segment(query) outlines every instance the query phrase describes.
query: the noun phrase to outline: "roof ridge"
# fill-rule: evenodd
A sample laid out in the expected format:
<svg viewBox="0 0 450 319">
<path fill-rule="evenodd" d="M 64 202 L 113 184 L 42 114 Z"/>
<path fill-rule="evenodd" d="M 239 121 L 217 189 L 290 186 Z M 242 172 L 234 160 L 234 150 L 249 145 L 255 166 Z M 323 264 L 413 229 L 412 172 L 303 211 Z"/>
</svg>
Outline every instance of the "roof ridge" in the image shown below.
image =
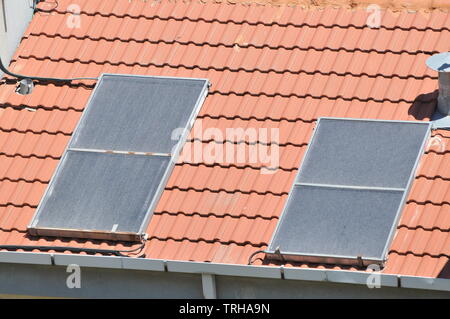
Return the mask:
<svg viewBox="0 0 450 319">
<path fill-rule="evenodd" d="M 428 175 L 420 174 L 415 176 L 417 177 L 415 178 L 424 178 L 428 180 L 433 180 L 440 179 L 444 181 L 450 181 L 450 177 L 444 177 L 440 175 L 436 175 L 432 176 Z"/>
<path fill-rule="evenodd" d="M 232 120 L 239 119 L 244 121 L 249 120 L 263 121 L 270 120 L 276 122 L 286 121 L 289 122 L 296 122 L 301 121 L 305 123 L 314 123 L 318 118 L 304 119 L 299 117 L 295 118 L 277 117 L 262 117 L 252 116 L 246 117 L 239 115 L 232 116 L 222 115 L 213 115 L 206 113 L 198 116 L 199 118 L 203 118 L 207 117 L 213 119 L 219 119 L 224 118 L 228 120 Z M 40 104 L 26 106 L 21 103 L 15 104 L 8 102 L 6 102 L 0 105 L 2 109 L 11 108 L 20 111 L 26 109 L 26 108 L 35 110 L 56 111 L 64 111 L 71 110 L 77 112 L 83 112 L 84 107 L 74 107 L 72 106 L 64 107 L 54 104 L 51 106 Z M 258 98 L 249 94 L 234 93 L 232 92 L 225 94 L 216 90 L 215 92 L 209 92 L 208 96 L 227 96 L 234 95 L 237 97 L 242 97 L 249 96 Z M 308 96 L 306 97 L 294 97 L 298 99 L 305 99 L 309 98 L 317 100 L 326 99 L 333 101 L 345 100 L 340 97 L 335 98 Z M 76 85 L 70 85 L 70 87 L 77 89 L 81 88 L 92 92 L 93 86 L 80 85 Z M 434 97 L 429 99 L 417 100 L 421 103 L 430 103 L 436 101 Z M 450 136 L 446 136 L 441 133 L 442 129 L 438 129 L 433 132 L 437 132 L 432 136 L 439 135 L 445 138 L 450 138 Z M 55 86 L 51 83 L 49 84 L 45 83 L 35 82 L 35 86 Z M 4 85 L 8 85 L 15 88 L 16 84 L 15 82 L 13 83 L 4 83 Z M 291 96 L 285 96 L 281 99 L 287 99 L 292 98 Z M 410 104 L 412 102 L 403 101 L 402 103 Z M 369 103 L 374 101 L 365 101 Z M 0 89 L 2 84 L 0 83 Z"/>
<path fill-rule="evenodd" d="M 418 202 L 414 200 L 411 199 L 410 201 L 409 199 L 407 203 L 413 203 L 417 205 L 424 206 L 430 205 L 433 206 L 450 206 L 450 203 L 442 203 L 442 205 L 437 205 L 431 202 Z"/>
<path fill-rule="evenodd" d="M 45 133 L 51 135 L 56 135 L 61 134 L 66 136 L 70 136 L 73 134 L 71 133 L 70 133 L 58 130 L 53 132 L 49 131 L 44 129 L 40 131 L 36 131 L 32 129 L 24 129 L 10 128 L 8 129 L 0 127 L 0 132 L 9 133 L 13 133 L 11 132 L 24 134 L 28 133 L 39 134 Z"/>
<path fill-rule="evenodd" d="M 213 115 L 209 114 L 205 113 L 207 114 L 202 114 L 197 117 L 197 118 L 204 119 L 202 118 L 207 118 L 215 120 L 223 119 L 230 120 L 236 120 L 249 121 L 253 120 L 261 122 L 269 121 L 278 122 L 286 121 L 291 123 L 300 122 L 307 124 L 309 124 L 313 123 L 317 121 L 317 119 L 306 120 L 299 117 L 295 118 L 289 119 L 285 117 L 276 118 L 272 118 L 268 116 L 264 117 L 260 117 L 252 116 L 244 117 L 240 115 L 231 116 L 223 115 L 224 114 L 218 115 Z"/>
<path fill-rule="evenodd" d="M 236 92 L 230 89 L 228 92 L 216 90 L 210 90 L 208 94 L 219 94 L 226 96 L 233 94 L 237 96 L 242 96 L 246 95 L 260 97 L 258 96 L 275 97 L 284 97 L 291 98 L 289 97 L 305 98 L 309 97 L 315 99 L 319 99 L 326 98 L 330 100 L 334 100 L 341 99 L 345 101 L 354 101 L 367 102 L 371 101 L 379 103 L 387 102 L 396 103 L 406 102 L 412 104 L 419 101 L 424 102 L 428 101 L 428 99 L 420 99 L 416 98 L 414 100 L 410 100 L 403 98 L 396 99 L 386 98 L 376 98 L 368 96 L 364 98 L 356 96 L 343 97 L 342 95 L 330 96 L 324 94 L 320 95 L 316 95 L 308 93 L 300 94 L 292 92 L 288 94 L 279 92 L 267 93 L 263 91 L 255 92 L 251 92 L 247 90 L 242 92 Z M 74 62 L 69 62 L 64 59 L 58 59 L 29 57 L 24 60 L 33 59 L 39 61 L 49 60 L 53 63 L 64 61 L 66 63 L 72 63 Z M 166 65 L 164 66 L 156 66 L 156 68 L 163 68 L 167 67 L 173 69 L 185 69 L 189 70 L 200 69 L 197 67 L 191 67 Z M 106 61 L 102 63 L 90 62 L 77 62 L 84 65 L 94 64 L 97 65 L 115 65 L 112 63 Z M 382 76 L 375 78 L 379 79 L 384 79 L 391 80 Z M 352 76 L 356 78 L 362 78 L 365 76 Z M 240 73 L 233 71 L 227 71 L 231 73 Z M 267 75 L 268 73 L 256 71 L 261 73 Z M 11 61 L 17 63 L 18 59 Z M 406 79 L 400 79 L 400 81 L 406 81 Z M 206 70 L 213 70 L 211 67 Z M 125 64 L 117 64 L 121 66 Z M 223 72 L 221 71 L 214 71 L 215 72 Z M 431 97 L 429 100 L 434 100 Z M 314 74 L 320 74 L 319 72 Z M 83 84 L 83 81 L 79 82 Z"/>
<path fill-rule="evenodd" d="M 399 79 L 403 80 L 412 79 L 420 80 L 427 79 L 433 79 L 437 81 L 438 77 L 427 74 L 420 76 L 409 74 L 411 75 L 404 76 L 396 74 L 384 75 L 381 73 L 371 74 L 364 72 L 359 73 L 331 71 L 325 72 L 317 69 L 314 71 L 309 71 L 301 69 L 295 71 L 287 69 L 282 70 L 270 69 L 261 69 L 256 67 L 252 69 L 248 69 L 243 67 L 237 68 L 232 68 L 228 66 L 220 67 L 211 66 L 207 67 L 196 65 L 173 64 L 169 63 L 157 63 L 153 62 L 143 63 L 139 62 L 129 63 L 121 61 L 119 62 L 104 61 L 100 62 L 92 59 L 88 60 L 83 60 L 79 58 L 70 59 L 64 58 L 55 59 L 50 56 L 38 56 L 30 54 L 32 55 L 18 55 L 17 57 L 21 59 L 28 59 L 32 58 L 39 61 L 49 60 L 53 62 L 58 62 L 63 61 L 69 63 L 74 63 L 104 65 L 109 64 L 107 65 L 119 66 L 123 65 L 132 67 L 134 66 L 149 67 L 153 66 L 159 68 L 167 67 L 174 68 L 197 69 L 204 71 L 213 70 L 219 72 L 227 71 L 235 73 L 240 72 L 253 73 L 257 72 L 265 74 L 271 73 L 282 74 L 301 74 L 314 75 L 319 74 L 325 76 L 335 75 L 338 76 L 344 76 L 361 77 L 365 76 L 371 78 Z"/>
<path fill-rule="evenodd" d="M 416 230 L 420 229 L 424 231 L 429 232 L 439 231 L 444 233 L 450 232 L 450 227 L 447 229 L 441 228 L 436 226 L 429 228 L 431 227 L 426 227 L 422 225 L 418 225 L 413 227 L 407 225 L 403 223 L 397 227 L 397 229 L 401 229 L 402 228 L 413 231 Z"/>
<path fill-rule="evenodd" d="M 416 55 L 421 54 L 432 55 L 441 52 L 436 50 L 432 51 L 426 51 L 422 50 L 412 51 L 403 50 L 399 51 L 394 51 L 389 49 L 385 50 L 379 50 L 372 48 L 368 49 L 364 49 L 356 47 L 352 48 L 346 48 L 342 47 L 336 48 L 326 47 L 322 48 L 308 47 L 302 47 L 298 45 L 288 46 L 281 45 L 271 46 L 269 44 L 257 45 L 249 43 L 250 44 L 238 44 L 238 46 L 242 48 L 248 48 L 263 49 L 267 48 L 273 50 L 277 50 L 281 49 L 292 50 L 297 49 L 302 51 L 313 50 L 320 52 L 328 50 L 332 52 L 336 52 L 343 51 L 349 53 L 356 53 L 354 52 L 385 54 L 389 53 L 397 55 L 407 54 L 410 55 Z M 44 36 L 50 38 L 54 38 L 58 37 L 62 39 L 70 39 L 74 38 L 78 40 L 84 40 L 88 39 L 94 41 L 98 41 L 103 40 L 109 42 L 119 41 L 124 42 L 148 43 L 155 44 L 163 43 L 169 45 L 173 44 L 188 45 L 192 44 L 198 46 L 207 45 L 211 47 L 219 47 L 221 46 L 229 48 L 234 48 L 237 44 L 235 43 L 230 44 L 220 43 L 211 43 L 207 42 L 199 43 L 192 41 L 181 41 L 175 39 L 171 41 L 161 39 L 155 40 L 146 39 L 140 40 L 134 39 L 132 38 L 124 39 L 117 37 L 112 38 L 100 37 L 94 37 L 87 35 L 82 37 L 74 35 L 65 36 L 59 33 L 56 33 L 52 35 L 41 32 L 39 33 L 29 33 L 29 35 L 23 37 L 22 39 L 29 39 L 29 36 L 36 37 Z M 15 61 L 17 59 L 13 59 L 11 62 Z"/>
<path fill-rule="evenodd" d="M 413 103 L 418 101 L 412 100 L 400 99 L 396 100 L 392 100 L 388 98 L 379 99 L 373 98 L 367 97 L 369 98 L 362 98 L 354 96 L 350 97 L 344 97 L 341 95 L 334 96 L 320 95 L 313 95 L 308 93 L 302 95 L 293 93 L 289 94 L 279 93 L 266 93 L 264 92 L 254 93 L 247 91 L 240 93 L 232 91 L 228 92 L 221 92 L 217 90 L 213 90 L 209 93 L 215 93 L 223 95 L 229 95 L 234 94 L 238 96 L 242 96 L 246 95 L 253 96 L 279 97 L 284 97 L 288 98 L 292 97 L 303 98 L 309 97 L 315 99 L 319 99 L 326 98 L 330 100 L 334 100 L 341 99 L 345 101 L 354 101 L 367 102 L 371 101 L 379 103 L 387 102 L 396 103 L 406 102 L 407 103 Z M 425 100 L 420 102 L 426 102 Z"/>
<path fill-rule="evenodd" d="M 211 244 L 217 243 L 230 245 L 228 244 L 234 244 L 238 246 L 246 246 L 259 247 L 266 246 L 269 244 L 262 241 L 258 243 L 253 243 L 249 241 L 238 242 L 234 240 L 222 241 L 224 240 L 216 239 L 209 239 L 199 238 L 195 239 L 184 237 L 179 238 L 175 238 L 171 236 L 167 236 L 163 238 L 162 238 L 158 236 L 151 236 L 147 239 L 150 240 L 155 239 L 160 241 L 164 241 L 165 242 L 169 240 L 172 240 L 176 242 L 181 242 L 186 241 L 195 243 L 202 242 L 203 242 Z"/>
<path fill-rule="evenodd" d="M 423 257 L 428 256 L 434 258 L 438 258 L 445 257 L 450 258 L 450 255 L 448 255 L 444 253 L 439 254 L 423 253 L 416 253 L 409 250 L 405 251 L 406 252 L 401 252 L 395 249 L 391 249 L 389 252 L 389 254 L 391 253 L 395 253 L 402 256 L 412 255 L 418 257 Z"/>
<path fill-rule="evenodd" d="M 12 232 L 16 232 L 24 234 L 27 233 L 27 230 L 21 230 L 15 227 L 8 228 L 0 227 L 0 231 L 5 232 L 11 233 Z"/>
<path fill-rule="evenodd" d="M 24 178 L 18 178 L 16 179 L 8 177 L 3 177 L 1 178 L 0 179 L 0 183 L 6 181 L 13 183 L 25 182 L 25 183 L 29 184 L 38 183 L 43 184 L 47 184 L 50 182 L 48 181 L 44 181 L 38 178 L 32 179 L 31 180 Z"/>
<path fill-rule="evenodd" d="M 254 144 L 270 145 L 277 145 L 280 147 L 294 146 L 295 147 L 303 147 L 308 145 L 308 143 L 299 143 L 301 144 L 289 142 L 284 143 L 280 143 L 273 141 L 266 143 L 259 141 L 254 142 L 250 142 L 246 140 L 235 141 L 229 140 L 218 141 L 213 139 L 204 140 L 197 138 L 190 138 L 192 139 L 187 139 L 186 142 L 195 142 L 197 141 L 205 144 L 214 142 L 218 144 L 222 144 L 227 143 L 239 145 L 237 144 L 256 145 Z"/>
<path fill-rule="evenodd" d="M 57 160 L 61 159 L 61 156 L 55 156 L 47 154 L 46 155 L 42 155 L 32 154 L 26 155 L 18 153 L 9 154 L 5 152 L 0 152 L 0 156 L 12 157 L 31 158 L 45 159 L 48 158 L 52 159 Z"/>
<path fill-rule="evenodd" d="M 34 106 L 28 106 L 26 107 L 22 104 L 14 105 L 10 103 L 4 103 L 2 109 L 11 108 L 20 111 L 26 109 L 26 108 L 36 110 L 53 111 L 57 110 L 58 111 L 67 111 L 71 110 L 77 112 L 83 112 L 83 109 L 79 109 L 72 107 L 63 108 L 56 105 L 49 107 L 41 104 Z"/>
<path fill-rule="evenodd" d="M 201 166 L 212 168 L 215 167 L 226 168 L 231 168 L 244 169 L 249 168 L 255 170 L 260 170 L 263 168 L 270 171 L 272 170 L 277 171 L 275 170 L 279 169 L 286 172 L 290 172 L 298 170 L 299 169 L 295 166 L 291 167 L 292 168 L 282 167 L 274 167 L 274 168 L 261 165 L 262 166 L 256 166 L 248 164 L 238 165 L 240 164 L 228 163 L 221 163 L 217 162 L 211 163 L 199 162 L 195 162 L 181 161 L 183 162 L 178 162 L 177 161 L 176 166 L 180 166 L 187 165 L 196 167 Z"/>
<path fill-rule="evenodd" d="M 448 131 L 445 129 L 437 129 L 436 131 L 435 129 L 432 135 L 433 137 L 435 136 L 439 136 L 446 139 L 450 139 L 450 135 L 448 136 L 443 134 L 441 131 Z"/>
<path fill-rule="evenodd" d="M 244 0 L 236 0 L 235 2 L 231 1 L 226 1 L 227 5 L 241 5 L 246 7 L 257 6 L 271 6 L 277 9 L 281 7 L 290 8 L 294 10 L 303 10 L 305 11 L 331 9 L 344 9 L 350 11 L 357 9 L 364 10 L 369 5 L 376 5 L 382 9 L 387 9 L 383 6 L 376 3 L 381 0 L 372 0 L 369 4 L 363 0 L 348 0 L 349 4 L 345 7 L 340 3 L 328 3 L 334 0 L 305 0 L 309 2 L 304 4 L 304 0 L 295 0 L 300 3 L 288 2 L 290 3 L 275 3 L 275 1 L 267 0 L 262 3 L 255 0 L 246 1 Z M 138 19 L 143 18 L 148 20 L 153 19 L 182 21 L 186 20 L 194 22 L 219 23 L 223 24 L 227 23 L 270 26 L 276 25 L 284 27 L 292 26 L 297 27 L 312 26 L 305 23 L 300 24 L 296 24 L 292 22 L 286 23 L 280 23 L 273 20 L 270 22 L 264 22 L 260 20 L 256 22 L 252 22 L 245 20 L 240 21 L 212 19 L 182 17 L 184 18 L 166 17 L 164 18 L 159 15 L 148 16 L 140 14 L 139 15 L 108 13 L 102 13 L 98 11 L 90 12 L 80 10 L 78 14 L 82 15 L 107 17 L 126 18 Z M 445 27 L 441 29 L 436 29 L 429 27 L 422 28 L 412 27 L 407 28 L 397 26 L 393 27 L 389 27 L 381 25 L 379 29 L 393 30 L 398 29 L 407 31 L 411 30 L 424 31 L 435 31 L 450 30 L 449 28 Z M 348 23 L 347 25 L 332 24 L 330 25 L 316 24 L 315 27 L 323 27 L 327 28 L 338 27 L 345 28 L 352 27 L 359 29 L 368 28 L 367 24 L 360 26 Z M 225 1 L 216 0 L 214 1 L 199 1 L 198 3 L 213 5 L 222 5 Z M 64 15 L 72 11 L 62 10 L 57 7 L 46 12 L 50 12 Z M 390 12 L 411 11 L 415 7 L 410 7 L 402 10 L 389 10 Z M 359 6 L 354 3 L 359 1 L 364 1 L 365 3 L 364 7 Z M 318 1 L 325 1 L 328 5 L 314 5 Z M 438 11 L 447 12 L 449 7 L 444 10 L 438 8 L 432 9 Z M 192 3 L 192 0 L 183 0 L 182 3 Z M 410 0 L 420 2 L 421 0 Z M 176 0 L 172 0 L 171 2 L 177 2 Z M 418 10 L 427 12 L 427 10 Z M 162 1 L 156 1 L 161 3 Z"/>
<path fill-rule="evenodd" d="M 286 172 L 292 172 L 297 170 L 300 168 L 297 166 L 293 166 L 289 168 L 287 167 L 267 167 L 262 165 L 258 166 L 247 164 L 240 165 L 233 163 L 222 163 L 218 162 L 208 163 L 202 161 L 200 162 L 196 162 L 182 161 L 175 164 L 177 166 L 182 166 L 186 165 L 196 167 L 202 166 L 210 168 L 218 167 L 223 168 L 229 168 L 244 169 L 249 168 L 255 170 L 260 170 L 264 168 L 268 170 L 275 170 L 279 169 Z M 415 179 L 423 178 L 429 180 L 435 180 L 439 179 L 445 181 L 450 181 L 450 177 L 444 177 L 440 175 L 435 175 L 431 176 L 431 175 L 420 174 L 415 176 Z M 220 144 L 215 141 L 211 141 L 211 143 L 215 143 Z"/>
<path fill-rule="evenodd" d="M 182 215 L 187 217 L 198 216 L 202 218 L 210 218 L 208 217 L 222 218 L 229 217 L 233 219 L 253 219 L 251 220 L 257 219 L 268 220 L 279 219 L 279 216 L 273 216 L 275 215 L 270 216 L 256 215 L 251 216 L 240 214 L 239 215 L 227 213 L 222 214 L 212 213 L 214 212 L 206 213 L 201 213 L 196 211 L 191 213 L 189 213 L 181 211 L 176 211 L 171 212 L 166 210 L 162 210 L 160 211 L 156 211 L 153 213 L 157 215 L 161 215 L 165 214 L 173 216 Z"/>
<path fill-rule="evenodd" d="M 171 190 L 190 191 L 201 192 L 208 191 L 214 193 L 224 192 L 230 194 L 240 193 L 245 194 L 253 194 L 264 195 L 271 194 L 269 195 L 279 196 L 288 195 L 288 192 L 278 192 L 280 193 L 269 191 L 263 192 L 259 192 L 255 190 L 245 191 L 237 189 L 231 190 L 227 190 L 222 188 L 218 189 L 211 189 L 206 187 L 204 188 L 199 189 L 192 187 L 186 187 L 172 186 L 170 187 L 166 187 L 165 190 Z"/>
<path fill-rule="evenodd" d="M 425 205 L 430 204 L 434 206 L 437 206 L 450 205 L 450 201 L 443 201 L 438 203 L 430 200 L 420 201 L 413 199 L 408 199 L 406 203 L 408 204 L 411 203 L 415 203 L 419 205 Z"/>
<path fill-rule="evenodd" d="M 450 150 L 439 151 L 431 149 L 426 151 L 425 150 L 425 154 L 433 153 L 439 155 L 445 155 L 450 153 Z M 446 137 L 449 138 L 450 138 L 450 137 Z"/>
<path fill-rule="evenodd" d="M 26 207 L 33 208 L 37 208 L 37 205 L 33 205 L 28 203 L 16 204 L 15 204 L 11 202 L 8 202 L 4 203 L 0 203 L 0 207 L 6 207 L 11 206 L 17 208 L 22 208 Z"/>
</svg>

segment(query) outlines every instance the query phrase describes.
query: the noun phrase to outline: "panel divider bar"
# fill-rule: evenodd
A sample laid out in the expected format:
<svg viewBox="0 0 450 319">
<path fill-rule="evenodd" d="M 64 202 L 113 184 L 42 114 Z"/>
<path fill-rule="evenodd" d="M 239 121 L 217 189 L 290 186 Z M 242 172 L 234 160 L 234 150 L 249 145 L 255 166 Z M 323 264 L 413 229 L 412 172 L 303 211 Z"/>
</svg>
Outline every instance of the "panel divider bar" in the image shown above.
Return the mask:
<svg viewBox="0 0 450 319">
<path fill-rule="evenodd" d="M 296 182 L 295 181 L 294 185 L 305 186 L 317 187 L 330 188 L 352 189 L 355 190 L 364 190 L 385 191 L 396 191 L 401 192 L 405 191 L 405 188 L 397 188 L 381 187 L 361 186 L 338 185 L 328 184 L 308 183 Z"/>
<path fill-rule="evenodd" d="M 124 151 L 112 150 L 93 149 L 75 148 L 69 148 L 67 149 L 72 151 L 87 152 L 101 153 L 120 154 L 134 155 L 153 156 L 158 156 L 171 157 L 172 155 L 173 154 L 165 153 L 145 152 Z"/>
</svg>

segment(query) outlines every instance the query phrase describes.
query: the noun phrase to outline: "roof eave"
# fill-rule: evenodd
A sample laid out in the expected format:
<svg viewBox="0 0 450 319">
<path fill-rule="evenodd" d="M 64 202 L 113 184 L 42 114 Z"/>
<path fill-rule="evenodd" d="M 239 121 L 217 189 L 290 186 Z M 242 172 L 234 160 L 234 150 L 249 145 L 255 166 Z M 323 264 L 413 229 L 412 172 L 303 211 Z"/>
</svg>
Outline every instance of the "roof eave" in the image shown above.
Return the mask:
<svg viewBox="0 0 450 319">
<path fill-rule="evenodd" d="M 364 285 L 373 277 L 374 273 L 361 271 L 299 268 L 291 267 L 259 266 L 215 263 L 180 261 L 140 258 L 82 255 L 54 253 L 19 252 L 10 252 L 2 251 L 0 255 L 0 263 L 64 266 L 75 264 L 81 267 L 88 267 L 108 269 L 118 269 L 165 272 L 230 276 L 272 279 L 293 280 L 338 283 Z M 450 292 L 450 279 L 377 273 L 381 287 L 406 288 L 413 289 L 432 290 Z"/>
</svg>

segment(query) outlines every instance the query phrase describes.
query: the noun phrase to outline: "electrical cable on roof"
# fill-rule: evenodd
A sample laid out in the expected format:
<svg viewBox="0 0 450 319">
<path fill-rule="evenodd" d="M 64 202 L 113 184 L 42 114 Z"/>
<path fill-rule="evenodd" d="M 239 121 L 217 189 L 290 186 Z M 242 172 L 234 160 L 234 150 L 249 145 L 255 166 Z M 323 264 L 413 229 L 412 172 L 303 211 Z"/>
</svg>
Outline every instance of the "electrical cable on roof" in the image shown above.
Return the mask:
<svg viewBox="0 0 450 319">
<path fill-rule="evenodd" d="M 73 81 L 84 80 L 98 80 L 98 78 L 90 77 L 65 78 L 56 78 L 46 77 L 28 76 L 14 73 L 9 71 L 4 65 L 0 57 L 0 70 L 6 74 L 19 80 L 29 79 L 34 80 L 41 81 L 54 82 L 58 82 L 69 83 Z"/>
<path fill-rule="evenodd" d="M 133 253 L 133 255 L 136 255 L 141 253 L 144 248 L 148 238 L 147 235 L 148 234 L 145 234 L 141 236 L 141 245 L 138 247 L 133 249 L 127 250 L 121 250 L 118 252 L 123 253 Z"/>
<path fill-rule="evenodd" d="M 9 71 L 5 66 L 0 57 L 0 70 L 6 74 L 20 80 L 28 79 L 32 80 L 52 82 L 58 82 L 69 83 L 73 81 L 84 80 L 93 80 L 97 81 L 99 79 L 96 77 L 87 77 L 65 78 L 55 78 L 47 77 L 27 76 L 23 75 L 14 73 Z M 35 11 L 40 12 L 49 13 L 56 9 L 59 5 L 58 0 L 50 3 L 55 3 L 55 6 L 49 10 L 40 9 L 35 6 L 40 1 L 38 0 L 34 2 L 34 7 Z M 32 93 L 31 92 L 26 93 Z"/>
<path fill-rule="evenodd" d="M 74 253 L 78 253 L 82 252 L 94 254 L 98 253 L 106 255 L 113 255 L 123 257 L 131 257 L 128 255 L 122 253 L 134 253 L 133 255 L 139 254 L 144 248 L 147 240 L 147 236 L 142 236 L 141 239 L 142 241 L 140 246 L 136 248 L 127 250 L 102 249 L 92 248 L 75 247 L 67 246 L 52 246 L 30 245 L 0 245 L 0 250 L 4 249 L 7 250 L 17 250 L 34 251 L 32 250 L 48 251 L 53 250 L 59 252 L 69 251 Z M 143 255 L 138 257 L 145 257 Z"/>
<path fill-rule="evenodd" d="M 250 255 L 250 256 L 248 260 L 248 265 L 251 265 L 253 261 L 252 260 L 254 256 L 260 253 L 266 253 L 266 251 L 264 250 L 259 250 L 254 252 Z"/>
<path fill-rule="evenodd" d="M 47 251 L 53 250 L 58 252 L 62 252 L 67 251 L 81 253 L 79 252 L 94 253 L 92 254 L 98 253 L 102 254 L 111 255 L 121 256 L 125 257 L 127 255 L 122 255 L 119 251 L 115 250 L 97 249 L 85 248 L 73 247 L 55 246 L 21 245 L 0 245 L 0 249 L 11 250 L 21 250 L 30 251 L 34 250 Z"/>
</svg>

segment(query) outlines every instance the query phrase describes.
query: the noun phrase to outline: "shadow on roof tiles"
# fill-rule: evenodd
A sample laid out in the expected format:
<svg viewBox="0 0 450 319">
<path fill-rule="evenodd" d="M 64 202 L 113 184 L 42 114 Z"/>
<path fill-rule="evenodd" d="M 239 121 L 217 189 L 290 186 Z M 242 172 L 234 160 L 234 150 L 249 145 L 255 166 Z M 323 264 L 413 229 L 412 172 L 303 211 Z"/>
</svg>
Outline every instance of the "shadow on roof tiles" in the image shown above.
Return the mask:
<svg viewBox="0 0 450 319">
<path fill-rule="evenodd" d="M 437 98 L 438 94 L 438 90 L 429 93 L 423 94 L 418 95 L 408 110 L 408 114 L 412 116 L 417 120 L 430 120 L 435 110 L 436 106 Z"/>
<path fill-rule="evenodd" d="M 438 278 L 445 278 L 450 279 L 450 257 L 447 261 L 447 262 L 440 272 L 438 276 Z"/>
</svg>

